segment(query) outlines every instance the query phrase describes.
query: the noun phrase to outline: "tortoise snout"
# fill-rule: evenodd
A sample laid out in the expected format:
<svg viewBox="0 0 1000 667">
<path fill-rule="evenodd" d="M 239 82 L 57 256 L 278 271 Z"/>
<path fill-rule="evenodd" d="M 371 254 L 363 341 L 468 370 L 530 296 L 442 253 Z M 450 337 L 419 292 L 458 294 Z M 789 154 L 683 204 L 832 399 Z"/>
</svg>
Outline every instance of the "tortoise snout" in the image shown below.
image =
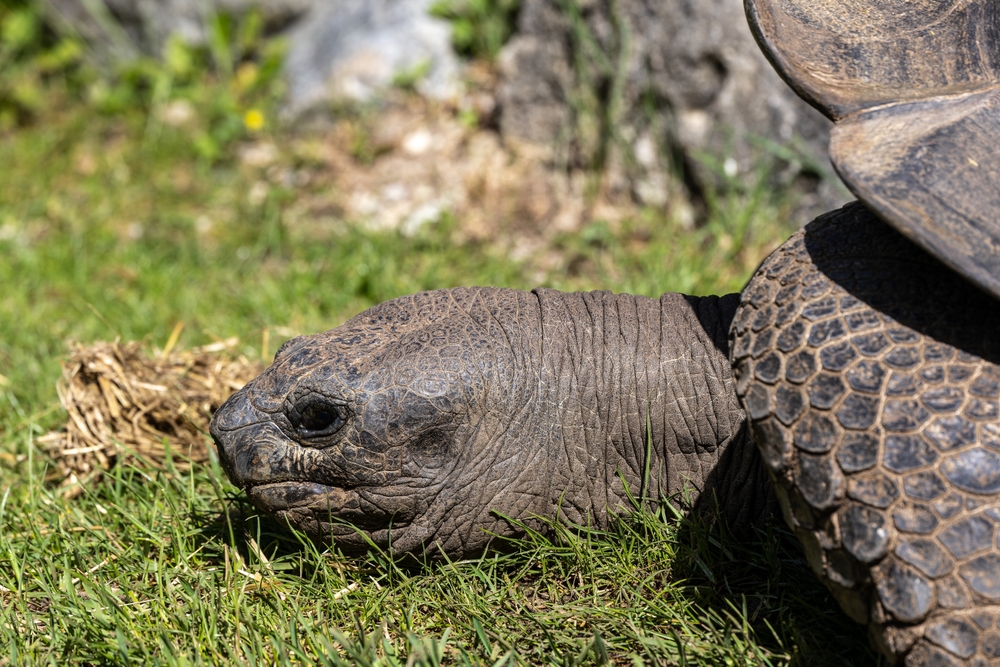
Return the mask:
<svg viewBox="0 0 1000 667">
<path fill-rule="evenodd" d="M 257 440 L 262 427 L 271 420 L 269 415 L 254 408 L 249 399 L 247 387 L 231 396 L 214 414 L 210 424 L 209 431 L 216 445 L 220 461 L 227 475 L 234 484 L 241 486 L 247 471 L 238 471 L 237 461 L 242 459 L 241 453 L 253 448 L 253 442 Z"/>
<path fill-rule="evenodd" d="M 301 464 L 276 426 L 271 422 L 250 424 L 232 431 L 217 431 L 213 430 L 212 434 L 216 441 L 221 465 L 232 483 L 242 489 L 258 484 L 302 477 Z"/>
</svg>

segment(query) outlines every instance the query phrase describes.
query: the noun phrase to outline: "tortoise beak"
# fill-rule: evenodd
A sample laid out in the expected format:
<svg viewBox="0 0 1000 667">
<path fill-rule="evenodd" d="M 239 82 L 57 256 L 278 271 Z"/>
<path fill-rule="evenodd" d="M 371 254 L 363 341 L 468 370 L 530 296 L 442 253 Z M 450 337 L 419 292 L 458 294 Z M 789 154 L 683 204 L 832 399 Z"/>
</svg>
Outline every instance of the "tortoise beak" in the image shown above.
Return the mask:
<svg viewBox="0 0 1000 667">
<path fill-rule="evenodd" d="M 266 426 L 270 421 L 269 415 L 254 408 L 249 399 L 247 387 L 232 395 L 214 414 L 208 429 L 216 445 L 221 465 L 229 478 L 235 485 L 245 488 L 252 478 L 253 452 L 256 448 L 255 444 L 266 431 L 272 431 Z"/>
</svg>

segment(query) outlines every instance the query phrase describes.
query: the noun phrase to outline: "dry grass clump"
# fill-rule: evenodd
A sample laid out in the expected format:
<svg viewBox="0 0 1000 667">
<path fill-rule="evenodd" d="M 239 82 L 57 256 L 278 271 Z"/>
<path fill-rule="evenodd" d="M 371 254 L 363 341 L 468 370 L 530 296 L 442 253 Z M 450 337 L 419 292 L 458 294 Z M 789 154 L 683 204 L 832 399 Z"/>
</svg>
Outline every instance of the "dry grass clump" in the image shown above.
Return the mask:
<svg viewBox="0 0 1000 667">
<path fill-rule="evenodd" d="M 73 345 L 58 386 L 60 400 L 68 415 L 67 426 L 38 439 L 58 466 L 51 481 L 60 481 L 68 487 L 76 487 L 80 480 L 95 477 L 123 458 L 137 456 L 157 466 L 164 461 L 168 446 L 179 468 L 207 460 L 209 453 L 208 425 L 214 411 L 231 395 L 263 370 L 262 364 L 235 353 L 236 339 L 231 339 L 203 347 L 172 352 L 168 349 L 154 357 L 147 356 L 139 342 L 100 342 L 89 345 Z"/>
</svg>

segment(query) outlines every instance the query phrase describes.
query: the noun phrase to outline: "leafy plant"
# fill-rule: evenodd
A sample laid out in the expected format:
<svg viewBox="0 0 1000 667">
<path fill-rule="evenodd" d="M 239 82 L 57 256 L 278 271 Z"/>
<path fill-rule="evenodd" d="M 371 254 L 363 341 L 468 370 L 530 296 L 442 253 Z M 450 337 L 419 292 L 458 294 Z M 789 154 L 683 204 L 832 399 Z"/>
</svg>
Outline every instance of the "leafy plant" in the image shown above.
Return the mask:
<svg viewBox="0 0 1000 667">
<path fill-rule="evenodd" d="M 400 70 L 394 75 L 392 83 L 398 88 L 408 91 L 415 91 L 420 82 L 427 76 L 431 69 L 432 65 L 431 61 L 426 59 L 419 61 L 411 67 Z"/>
<path fill-rule="evenodd" d="M 522 0 L 440 0 L 433 4 L 430 10 L 431 15 L 447 20 L 452 23 L 452 40 L 455 48 L 461 55 L 494 61 L 500 49 L 514 31 Z"/>
<path fill-rule="evenodd" d="M 59 25 L 51 23 L 38 2 L 28 1 L 0 6 L 0 131 L 32 123 L 43 106 L 58 98 L 80 102 L 99 114 L 115 116 L 142 114 L 146 119 L 146 142 L 156 138 L 168 127 L 188 133 L 187 146 L 209 163 L 226 157 L 228 147 L 236 140 L 265 130 L 281 96 L 280 72 L 285 48 L 281 41 L 263 38 L 263 19 L 254 10 L 237 19 L 220 13 L 205 18 L 206 44 L 194 46 L 175 36 L 167 41 L 160 59 L 136 54 L 107 65 L 89 59 L 85 46 L 76 36 L 59 33 Z"/>
<path fill-rule="evenodd" d="M 32 2 L 8 2 L 0 6 L 0 130 L 28 122 L 46 101 L 45 88 L 50 82 L 57 82 L 67 89 L 78 90 L 87 78 L 81 67 L 83 50 L 79 41 L 72 37 L 60 36 L 46 24 L 39 6 Z"/>
<path fill-rule="evenodd" d="M 281 95 L 279 76 L 284 50 L 282 42 L 265 40 L 261 37 L 263 22 L 255 11 L 237 21 L 221 14 L 209 17 L 206 24 L 207 42 L 204 46 L 190 45 L 175 35 L 165 45 L 162 62 L 145 57 L 120 65 L 116 74 L 92 89 L 91 99 L 103 113 L 118 114 L 138 108 L 148 115 L 147 129 L 150 135 L 159 134 L 164 124 L 185 125 L 192 138 L 191 145 L 202 158 L 212 162 L 224 156 L 228 146 L 238 139 L 266 128 L 268 113 L 276 107 Z M 168 111 L 181 108 L 177 103 L 195 111 L 189 124 Z"/>
</svg>

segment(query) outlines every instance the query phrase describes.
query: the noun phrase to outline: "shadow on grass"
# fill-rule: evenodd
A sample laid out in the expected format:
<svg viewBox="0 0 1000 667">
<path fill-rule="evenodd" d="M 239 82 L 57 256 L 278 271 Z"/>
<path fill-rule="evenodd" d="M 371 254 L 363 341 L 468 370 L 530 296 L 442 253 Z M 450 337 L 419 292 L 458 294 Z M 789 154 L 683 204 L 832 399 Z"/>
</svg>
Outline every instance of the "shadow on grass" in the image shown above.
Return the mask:
<svg viewBox="0 0 1000 667">
<path fill-rule="evenodd" d="M 749 535 L 734 535 L 717 516 L 702 512 L 689 514 L 679 520 L 673 574 L 683 585 L 684 592 L 701 607 L 732 611 L 755 629 L 757 638 L 764 647 L 776 651 L 791 651 L 789 664 L 814 666 L 827 665 L 881 665 L 885 660 L 870 649 L 865 627 L 849 619 L 809 567 L 799 543 L 776 513 L 763 528 L 751 529 Z"/>
</svg>

